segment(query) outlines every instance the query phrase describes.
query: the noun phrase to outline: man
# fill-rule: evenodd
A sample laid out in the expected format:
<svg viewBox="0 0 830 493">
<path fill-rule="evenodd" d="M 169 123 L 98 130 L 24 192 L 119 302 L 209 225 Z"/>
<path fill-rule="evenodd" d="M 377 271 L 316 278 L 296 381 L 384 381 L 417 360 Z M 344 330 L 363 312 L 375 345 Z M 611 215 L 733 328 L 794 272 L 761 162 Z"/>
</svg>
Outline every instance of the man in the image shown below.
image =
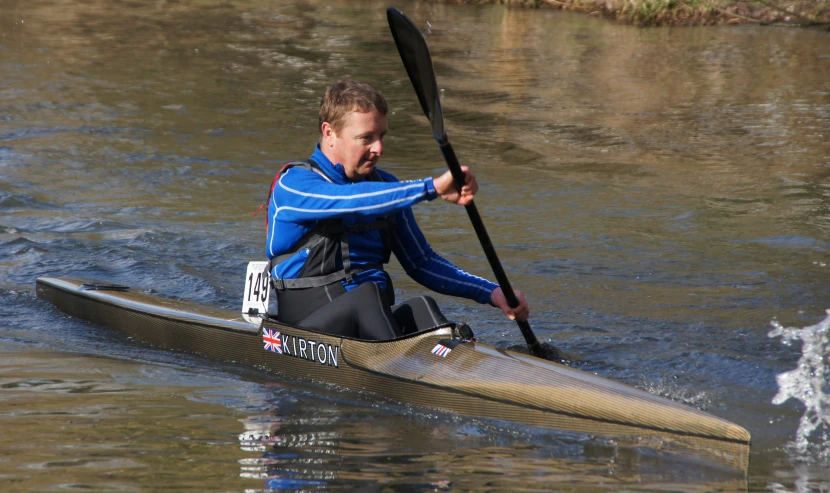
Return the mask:
<svg viewBox="0 0 830 493">
<path fill-rule="evenodd" d="M 382 94 L 366 84 L 345 79 L 332 85 L 324 92 L 319 113 L 321 141 L 308 161 L 289 163 L 275 178 L 268 204 L 267 252 L 278 301 L 278 319 L 283 322 L 343 336 L 384 340 L 447 322 L 431 297 L 417 297 L 395 307 L 391 278 L 382 268 L 393 252 L 408 275 L 424 286 L 441 293 L 470 299 L 500 307 L 510 319 L 526 320 L 529 310 L 521 292 L 516 292 L 520 305 L 514 309 L 509 307 L 500 288 L 496 284 L 463 271 L 438 255 L 429 246 L 415 221 L 411 206 L 438 197 L 461 206 L 470 203 L 478 189 L 474 175 L 464 166 L 465 181 L 459 193 L 449 171 L 438 177 L 400 182 L 391 174 L 375 167 L 383 151 L 383 139 L 387 132 L 387 104 Z"/>
</svg>

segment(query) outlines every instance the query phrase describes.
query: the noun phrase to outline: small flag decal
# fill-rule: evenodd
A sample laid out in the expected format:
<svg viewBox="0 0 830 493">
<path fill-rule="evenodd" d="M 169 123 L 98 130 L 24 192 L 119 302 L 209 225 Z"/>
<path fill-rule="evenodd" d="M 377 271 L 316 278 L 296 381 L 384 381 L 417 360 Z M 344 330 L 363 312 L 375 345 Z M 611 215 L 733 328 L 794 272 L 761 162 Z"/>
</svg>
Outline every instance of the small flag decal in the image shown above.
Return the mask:
<svg viewBox="0 0 830 493">
<path fill-rule="evenodd" d="M 279 331 L 263 328 L 263 333 L 264 349 L 270 351 L 278 353 L 283 355 L 283 349 L 282 344 L 281 335 Z"/>
<path fill-rule="evenodd" d="M 445 357 L 450 353 L 452 349 L 439 343 L 433 348 L 431 352 L 441 357 Z"/>
</svg>

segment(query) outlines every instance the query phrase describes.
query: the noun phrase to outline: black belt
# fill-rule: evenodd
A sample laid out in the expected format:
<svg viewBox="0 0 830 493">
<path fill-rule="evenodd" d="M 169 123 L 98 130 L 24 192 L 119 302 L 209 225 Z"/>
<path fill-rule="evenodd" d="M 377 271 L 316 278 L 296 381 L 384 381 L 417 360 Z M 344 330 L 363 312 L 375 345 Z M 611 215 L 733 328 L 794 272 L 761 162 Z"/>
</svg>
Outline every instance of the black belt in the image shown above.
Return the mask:
<svg viewBox="0 0 830 493">
<path fill-rule="evenodd" d="M 273 287 L 278 290 L 293 289 L 302 289 L 307 288 L 320 287 L 347 279 L 351 280 L 351 275 L 347 275 L 346 270 L 343 270 L 322 276 L 306 277 L 294 279 L 281 279 L 272 277 L 271 282 Z M 350 269 L 350 274 L 354 274 L 365 271 L 372 270 L 383 270 L 383 264 L 371 264 L 369 265 L 354 267 Z"/>
</svg>

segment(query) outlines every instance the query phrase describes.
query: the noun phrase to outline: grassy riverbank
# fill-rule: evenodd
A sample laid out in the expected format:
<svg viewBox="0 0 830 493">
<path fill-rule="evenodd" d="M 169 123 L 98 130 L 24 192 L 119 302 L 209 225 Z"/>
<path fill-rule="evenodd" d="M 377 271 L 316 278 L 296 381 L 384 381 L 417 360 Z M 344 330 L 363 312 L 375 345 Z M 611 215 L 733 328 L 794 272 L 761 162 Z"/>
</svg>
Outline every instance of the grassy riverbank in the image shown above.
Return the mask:
<svg viewBox="0 0 830 493">
<path fill-rule="evenodd" d="M 498 3 L 536 8 L 547 7 L 582 12 L 594 16 L 599 16 L 642 26 L 681 26 L 753 23 L 767 25 L 806 26 L 820 27 L 830 30 L 830 0 L 646 0 L 455 0 L 459 3 Z"/>
</svg>

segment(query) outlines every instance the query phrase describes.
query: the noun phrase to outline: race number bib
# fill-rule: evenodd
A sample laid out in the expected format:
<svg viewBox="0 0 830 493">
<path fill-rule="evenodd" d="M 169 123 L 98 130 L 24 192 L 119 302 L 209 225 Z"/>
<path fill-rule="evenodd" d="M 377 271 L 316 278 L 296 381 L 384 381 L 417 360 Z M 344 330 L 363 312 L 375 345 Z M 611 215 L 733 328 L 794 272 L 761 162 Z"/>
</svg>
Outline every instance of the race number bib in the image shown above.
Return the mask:
<svg viewBox="0 0 830 493">
<path fill-rule="evenodd" d="M 270 292 L 270 275 L 267 261 L 253 261 L 249 262 L 245 279 L 245 289 L 243 295 L 243 301 L 242 312 L 245 319 L 253 322 L 252 317 L 261 317 L 266 315 L 268 307 Z"/>
</svg>

